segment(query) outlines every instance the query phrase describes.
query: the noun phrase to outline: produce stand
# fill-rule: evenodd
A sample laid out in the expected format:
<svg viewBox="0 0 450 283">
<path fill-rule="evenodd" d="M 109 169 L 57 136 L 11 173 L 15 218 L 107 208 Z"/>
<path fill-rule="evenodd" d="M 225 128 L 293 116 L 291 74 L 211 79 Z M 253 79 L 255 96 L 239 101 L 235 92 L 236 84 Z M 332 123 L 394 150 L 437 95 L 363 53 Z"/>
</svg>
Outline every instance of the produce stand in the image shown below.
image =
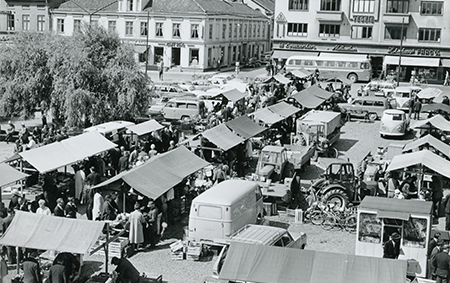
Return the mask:
<svg viewBox="0 0 450 283">
<path fill-rule="evenodd" d="M 374 197 L 366 197 L 359 206 L 357 215 L 358 219 L 357 227 L 356 248 L 355 254 L 364 256 L 383 257 L 383 244 L 389 239 L 389 235 L 396 232 L 401 235 L 399 259 L 408 260 L 408 275 L 415 276 L 425 277 L 427 268 L 427 260 L 426 255 L 431 234 L 432 203 L 424 201 Z"/>
</svg>

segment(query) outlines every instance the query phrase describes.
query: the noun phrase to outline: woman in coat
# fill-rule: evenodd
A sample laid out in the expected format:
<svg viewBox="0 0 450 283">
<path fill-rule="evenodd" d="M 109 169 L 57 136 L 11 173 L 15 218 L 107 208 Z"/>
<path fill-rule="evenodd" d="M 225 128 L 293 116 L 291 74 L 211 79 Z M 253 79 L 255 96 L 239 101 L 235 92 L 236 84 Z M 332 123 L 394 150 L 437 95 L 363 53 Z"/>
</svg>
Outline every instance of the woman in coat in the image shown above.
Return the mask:
<svg viewBox="0 0 450 283">
<path fill-rule="evenodd" d="M 145 224 L 145 220 L 141 211 L 139 203 L 136 203 L 134 207 L 135 210 L 130 214 L 129 219 L 130 226 L 129 235 L 129 240 L 132 245 L 133 249 L 139 248 L 139 244 L 141 244 L 144 242 L 144 238 L 143 225 Z"/>
</svg>

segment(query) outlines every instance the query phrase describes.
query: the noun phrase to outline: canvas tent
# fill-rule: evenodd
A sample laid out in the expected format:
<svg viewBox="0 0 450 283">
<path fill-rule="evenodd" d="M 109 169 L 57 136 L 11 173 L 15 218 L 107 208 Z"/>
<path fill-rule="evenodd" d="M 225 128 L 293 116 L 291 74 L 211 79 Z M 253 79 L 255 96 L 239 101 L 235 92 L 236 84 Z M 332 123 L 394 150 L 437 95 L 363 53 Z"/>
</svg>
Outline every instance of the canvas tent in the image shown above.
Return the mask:
<svg viewBox="0 0 450 283">
<path fill-rule="evenodd" d="M 227 90 L 218 93 L 218 95 L 222 95 L 234 103 L 244 98 L 245 97 L 245 93 L 241 92 L 235 88 Z"/>
<path fill-rule="evenodd" d="M 336 76 L 331 78 L 330 78 L 325 81 L 330 82 L 334 82 L 334 83 L 338 82 L 342 82 L 343 84 L 350 85 L 353 83 L 352 81 L 343 76 Z"/>
<path fill-rule="evenodd" d="M 276 81 L 282 84 L 287 84 L 291 82 L 289 79 L 285 77 L 281 74 L 276 74 L 278 75 L 273 76 L 265 81 L 264 83 L 269 83 L 275 81 Z"/>
<path fill-rule="evenodd" d="M 234 131 L 237 134 L 243 138 L 246 139 L 250 138 L 266 130 L 266 128 L 259 125 L 251 120 L 248 116 L 242 116 L 225 123 L 227 127 Z"/>
<path fill-rule="evenodd" d="M 407 262 L 403 260 L 396 260 L 331 253 L 261 245 L 256 245 L 233 242 L 229 249 L 221 271 L 219 275 L 219 279 L 234 281 L 269 283 L 273 282 L 294 283 L 326 282 L 341 283 L 377 283 L 381 282 L 404 283 L 406 279 Z"/>
<path fill-rule="evenodd" d="M 234 133 L 224 124 L 219 124 L 219 125 L 208 130 L 207 130 L 200 135 L 207 139 L 221 149 L 226 151 L 232 148 L 245 141 L 245 139 L 239 136 Z"/>
<path fill-rule="evenodd" d="M 413 151 L 413 150 L 417 149 L 422 146 L 431 146 L 435 148 L 438 151 L 443 154 L 448 158 L 450 159 L 450 146 L 436 138 L 431 135 L 428 135 L 421 138 L 411 142 L 405 145 L 403 149 L 403 152 Z"/>
<path fill-rule="evenodd" d="M 116 147 L 118 146 L 107 139 L 102 135 L 95 131 L 76 136 L 63 140 L 60 142 L 56 142 L 40 147 L 20 153 L 20 156 L 29 163 L 41 173 L 49 172 L 57 169 L 77 162 L 89 157 Z"/>
<path fill-rule="evenodd" d="M 428 88 L 422 89 L 421 91 L 417 93 L 417 96 L 418 98 L 427 99 L 438 97 L 442 92 L 442 90 L 435 88 L 430 87 Z"/>
<path fill-rule="evenodd" d="M 133 125 L 126 128 L 138 136 L 141 136 L 164 128 L 164 126 L 158 123 L 156 120 L 153 119 L 136 125 Z"/>
<path fill-rule="evenodd" d="M 292 75 L 298 78 L 306 78 L 312 75 L 313 73 L 303 68 L 299 68 L 301 69 L 294 70 L 290 72 Z"/>
<path fill-rule="evenodd" d="M 430 129 L 433 127 L 439 129 L 443 131 L 450 131 L 450 122 L 446 120 L 443 116 L 439 115 L 436 115 L 431 118 L 423 120 L 419 120 L 412 124 L 411 127 L 413 129 Z"/>
<path fill-rule="evenodd" d="M 314 85 L 297 93 L 296 93 L 292 95 L 295 100 L 303 106 L 303 107 L 312 109 L 316 108 L 322 104 L 327 100 L 333 96 L 333 93 L 327 91 L 322 89 L 316 85 Z"/>
<path fill-rule="evenodd" d="M 445 104 L 439 103 L 430 103 L 428 104 L 424 104 L 422 107 L 421 112 L 429 112 L 440 111 L 448 113 L 450 113 L 450 106 Z"/>
<path fill-rule="evenodd" d="M 263 108 L 261 109 L 256 111 L 250 114 L 251 115 L 255 118 L 253 119 L 263 122 L 264 124 L 271 125 L 272 125 L 285 119 L 281 116 L 273 112 L 267 108 Z"/>
<path fill-rule="evenodd" d="M 157 156 L 151 159 L 142 165 L 131 169 L 122 173 L 95 186 L 92 188 L 102 187 L 117 181 L 122 180 L 135 190 L 144 195 L 150 198 L 155 199 L 161 196 L 188 176 L 208 165 L 209 163 L 205 161 L 184 147 L 178 147 L 178 148 Z"/>
<path fill-rule="evenodd" d="M 277 114 L 282 117 L 287 118 L 301 111 L 302 110 L 294 106 L 283 101 L 282 101 L 278 103 L 270 106 L 268 107 L 267 108 L 274 113 Z"/>
<path fill-rule="evenodd" d="M 12 184 L 25 178 L 29 175 L 19 171 L 5 163 L 0 163 L 0 188 L 6 185 Z"/>
<path fill-rule="evenodd" d="M 423 150 L 415 152 L 394 156 L 394 157 L 386 170 L 387 171 L 403 170 L 408 167 L 413 166 L 419 166 L 421 170 L 421 168 L 425 167 L 432 170 L 437 173 L 450 179 L 450 161 L 447 160 L 427 150 Z"/>
<path fill-rule="evenodd" d="M 333 93 L 325 90 L 316 85 L 314 85 L 310 87 L 305 90 L 310 93 L 310 94 L 322 99 L 327 100 L 333 96 Z"/>
<path fill-rule="evenodd" d="M 50 250 L 74 253 L 79 254 L 84 254 L 88 252 L 91 247 L 95 244 L 101 233 L 105 223 L 101 221 L 93 221 L 50 216 L 32 213 L 28 212 L 16 211 L 14 218 L 7 230 L 0 240 L 0 245 L 9 246 L 15 246 L 43 250 Z"/>
</svg>

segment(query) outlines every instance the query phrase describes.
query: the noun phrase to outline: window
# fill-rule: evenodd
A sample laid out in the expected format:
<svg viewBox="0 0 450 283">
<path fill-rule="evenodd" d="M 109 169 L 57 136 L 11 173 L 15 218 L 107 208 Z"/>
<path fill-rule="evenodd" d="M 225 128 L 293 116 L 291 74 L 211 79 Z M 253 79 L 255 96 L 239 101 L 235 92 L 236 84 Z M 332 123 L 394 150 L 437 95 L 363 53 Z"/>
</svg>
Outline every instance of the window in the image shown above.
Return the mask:
<svg viewBox="0 0 450 283">
<path fill-rule="evenodd" d="M 437 2 L 425 1 L 421 3 L 421 14 L 424 15 L 442 15 L 443 2 Z"/>
<path fill-rule="evenodd" d="M 359 222 L 358 241 L 362 242 L 373 243 L 381 243 L 381 237 L 382 227 L 380 219 L 378 219 L 376 214 L 361 213 L 359 218 Z"/>
<path fill-rule="evenodd" d="M 30 9 L 30 5 L 22 5 L 22 9 L 25 10 L 29 10 Z"/>
<path fill-rule="evenodd" d="M 231 40 L 232 36 L 232 25 L 230 22 L 229 27 L 228 34 L 228 38 L 230 38 Z"/>
<path fill-rule="evenodd" d="M 234 38 L 237 38 L 237 27 L 239 25 L 235 23 L 234 26 Z"/>
<path fill-rule="evenodd" d="M 374 13 L 375 9 L 375 0 L 353 0 L 353 12 L 360 13 Z"/>
<path fill-rule="evenodd" d="M 307 36 L 307 32 L 308 24 L 306 23 L 288 23 L 288 28 L 287 35 L 290 36 L 298 36 L 302 37 Z"/>
<path fill-rule="evenodd" d="M 385 39 L 393 39 L 397 40 L 401 39 L 402 35 L 402 30 L 401 26 L 386 26 L 385 31 Z M 407 38 L 406 37 L 407 32 L 407 28 L 405 26 L 403 29 L 403 39 Z"/>
<path fill-rule="evenodd" d="M 45 15 L 37 15 L 37 31 L 41 32 L 44 31 L 45 27 Z"/>
<path fill-rule="evenodd" d="M 116 32 L 116 22 L 115 20 L 111 20 L 109 21 L 108 22 L 108 31 L 111 32 Z"/>
<path fill-rule="evenodd" d="M 341 1 L 339 0 L 322 0 L 321 3 L 321 11 L 340 11 L 340 7 Z"/>
<path fill-rule="evenodd" d="M 125 35 L 128 36 L 132 36 L 133 34 L 133 22 L 131 21 L 126 21 L 125 31 Z"/>
<path fill-rule="evenodd" d="M 409 11 L 409 0 L 387 0 L 387 8 L 386 12 L 391 13 L 408 13 Z"/>
<path fill-rule="evenodd" d="M 308 1 L 310 0 L 289 0 L 289 4 L 288 9 L 291 10 L 307 11 L 308 9 Z"/>
<path fill-rule="evenodd" d="M 215 39 L 219 39 L 220 37 L 220 23 L 216 23 L 216 26 L 215 31 L 216 29 L 215 35 Z"/>
<path fill-rule="evenodd" d="M 57 19 L 57 32 L 60 33 L 64 33 L 64 19 Z"/>
<path fill-rule="evenodd" d="M 352 28 L 352 32 L 351 37 L 357 39 L 371 39 L 372 37 L 372 27 L 366 26 L 353 26 Z"/>
<path fill-rule="evenodd" d="M 409 220 L 404 222 L 403 245 L 409 247 L 414 247 L 425 248 L 426 244 L 427 228 L 427 219 L 411 218 Z"/>
<path fill-rule="evenodd" d="M 249 39 L 252 35 L 252 24 L 249 24 L 249 28 L 248 35 Z"/>
<path fill-rule="evenodd" d="M 155 36 L 158 37 L 163 37 L 163 23 L 156 23 L 156 27 Z"/>
<path fill-rule="evenodd" d="M 213 39 L 213 24 L 210 24 L 209 27 L 209 39 Z"/>
<path fill-rule="evenodd" d="M 262 26 L 262 30 L 261 34 L 262 32 L 262 37 L 265 37 L 266 33 L 265 35 L 265 24 L 263 24 Z"/>
<path fill-rule="evenodd" d="M 188 49 L 190 50 L 189 52 L 190 56 L 189 61 L 191 65 L 194 59 L 197 60 L 197 64 L 198 64 L 199 54 L 199 49 Z M 189 109 L 189 104 L 188 107 Z"/>
<path fill-rule="evenodd" d="M 255 39 L 256 35 L 256 24 L 253 24 L 253 36 Z"/>
<path fill-rule="evenodd" d="M 37 5 L 37 9 L 40 10 L 45 10 L 45 5 Z"/>
<path fill-rule="evenodd" d="M 227 28 L 226 24 L 222 24 L 222 39 L 225 39 L 226 37 L 226 26 Z"/>
<path fill-rule="evenodd" d="M 163 59 L 164 49 L 163 47 L 154 47 L 154 62 L 155 64 L 159 62 Z"/>
<path fill-rule="evenodd" d="M 244 24 L 244 35 L 243 35 L 245 39 L 247 36 L 247 24 Z"/>
<path fill-rule="evenodd" d="M 148 27 L 147 22 L 140 22 L 140 36 L 147 36 L 148 34 Z"/>
<path fill-rule="evenodd" d="M 198 34 L 199 25 L 197 24 L 191 24 L 191 38 L 199 38 L 199 32 Z"/>
<path fill-rule="evenodd" d="M 30 28 L 30 15 L 22 15 L 22 30 L 29 30 Z"/>
<path fill-rule="evenodd" d="M 440 42 L 441 36 L 441 29 L 422 28 L 419 28 L 419 36 L 418 40 L 420 41 L 435 42 Z"/>
<path fill-rule="evenodd" d="M 133 11 L 133 1 L 135 0 L 127 0 L 127 7 L 128 11 Z"/>
<path fill-rule="evenodd" d="M 239 38 L 242 38 L 243 25 L 241 24 L 238 25 L 239 34 Z"/>
<path fill-rule="evenodd" d="M 175 23 L 174 22 L 172 31 L 172 36 L 175 38 L 179 38 L 181 37 L 180 32 L 180 25 L 179 23 Z"/>
<path fill-rule="evenodd" d="M 259 38 L 261 36 L 260 31 L 261 26 L 259 23 L 257 26 L 257 37 Z"/>
<path fill-rule="evenodd" d="M 14 14 L 8 14 L 7 17 L 7 30 L 11 30 L 9 31 L 15 30 L 15 19 Z"/>
<path fill-rule="evenodd" d="M 339 37 L 340 33 L 340 25 L 326 24 L 320 24 L 319 29 L 319 37 Z"/>
</svg>

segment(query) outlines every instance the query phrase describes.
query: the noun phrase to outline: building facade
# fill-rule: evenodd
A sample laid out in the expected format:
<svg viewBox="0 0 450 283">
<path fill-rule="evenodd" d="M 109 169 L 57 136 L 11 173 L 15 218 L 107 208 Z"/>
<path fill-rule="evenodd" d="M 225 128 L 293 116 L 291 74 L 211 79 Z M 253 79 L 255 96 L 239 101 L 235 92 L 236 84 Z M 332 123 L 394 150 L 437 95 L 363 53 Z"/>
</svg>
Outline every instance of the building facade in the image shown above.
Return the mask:
<svg viewBox="0 0 450 283">
<path fill-rule="evenodd" d="M 366 54 L 372 60 L 373 76 L 377 76 L 383 71 L 387 73 L 400 70 L 397 65 L 401 65 L 400 79 L 406 82 L 414 73 L 425 78 L 431 82 L 441 82 L 444 78 L 446 69 L 450 66 L 450 13 L 445 13 L 446 9 L 450 9 L 450 2 L 441 0 L 276 0 L 275 4 L 274 35 L 273 41 L 274 57 L 284 59 L 296 54 L 308 54 L 333 53 L 342 54 L 343 58 L 356 54 Z"/>
<path fill-rule="evenodd" d="M 184 69 L 206 70 L 216 68 L 220 62 L 221 67 L 235 65 L 236 61 L 242 61 L 246 58 L 258 57 L 269 48 L 269 40 L 267 36 L 269 22 L 266 16 L 242 3 L 217 0 L 161 0 L 155 1 L 151 4 L 145 0 L 121 0 L 117 1 L 105 0 L 95 1 L 76 0 L 63 3 L 52 12 L 53 29 L 56 33 L 69 36 L 80 29 L 82 25 L 90 23 L 101 26 L 112 32 L 117 33 L 120 39 L 134 46 L 137 59 L 144 64 L 148 55 L 148 65 L 155 67 L 162 59 L 165 67 L 172 67 Z"/>
</svg>

